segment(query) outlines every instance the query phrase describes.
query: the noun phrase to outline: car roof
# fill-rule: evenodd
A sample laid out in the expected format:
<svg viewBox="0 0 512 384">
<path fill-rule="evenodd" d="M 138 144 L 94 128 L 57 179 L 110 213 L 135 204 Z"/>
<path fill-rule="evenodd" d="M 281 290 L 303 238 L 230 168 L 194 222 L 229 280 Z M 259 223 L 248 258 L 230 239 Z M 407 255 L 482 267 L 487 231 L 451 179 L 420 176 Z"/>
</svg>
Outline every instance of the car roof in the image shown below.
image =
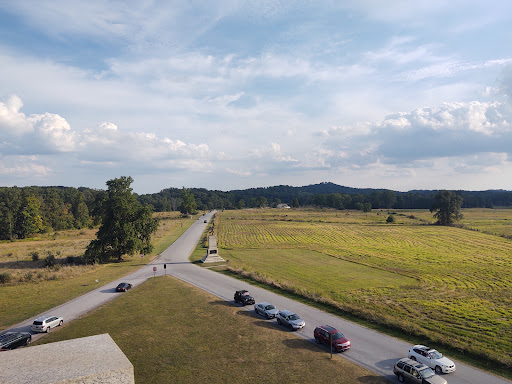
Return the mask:
<svg viewBox="0 0 512 384">
<path fill-rule="evenodd" d="M 336 332 L 339 331 L 335 328 L 331 326 L 327 325 L 321 325 L 323 326 L 319 326 L 316 328 L 320 328 L 325 330 L 330 333 Z"/>
<path fill-rule="evenodd" d="M 289 316 L 287 315 L 295 314 L 295 313 L 289 310 L 281 310 L 280 312 L 283 314 Z"/>
<path fill-rule="evenodd" d="M 36 317 L 35 321 L 43 321 L 50 318 L 51 317 L 55 317 L 53 316 L 41 316 L 37 318 Z"/>
<path fill-rule="evenodd" d="M 422 370 L 426 368 L 430 368 L 428 366 L 417 361 L 409 358 L 403 358 L 399 360 L 399 362 L 403 362 L 408 364 L 419 370 Z"/>
<path fill-rule="evenodd" d="M 261 306 L 272 305 L 270 303 L 266 302 L 262 302 L 255 305 L 263 305 Z"/>
</svg>

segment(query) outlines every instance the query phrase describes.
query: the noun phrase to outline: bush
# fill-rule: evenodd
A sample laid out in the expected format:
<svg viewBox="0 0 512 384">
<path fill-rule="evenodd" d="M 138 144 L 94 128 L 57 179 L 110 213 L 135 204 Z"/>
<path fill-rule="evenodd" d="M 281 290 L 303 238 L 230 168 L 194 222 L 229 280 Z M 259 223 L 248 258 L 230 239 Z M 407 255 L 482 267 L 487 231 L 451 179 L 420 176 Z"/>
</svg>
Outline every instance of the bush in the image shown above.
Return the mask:
<svg viewBox="0 0 512 384">
<path fill-rule="evenodd" d="M 393 215 L 389 215 L 387 219 L 386 220 L 387 223 L 394 223 L 395 221 L 395 219 Z"/>
<path fill-rule="evenodd" d="M 4 284 L 9 283 L 12 279 L 12 277 L 10 273 L 6 272 L 2 272 L 1 274 L 0 272 L 0 284 Z"/>
<path fill-rule="evenodd" d="M 36 251 L 35 251 L 30 254 L 32 258 L 32 262 L 33 260 L 34 262 L 39 260 L 39 253 Z"/>
<path fill-rule="evenodd" d="M 50 252 L 48 252 L 48 256 L 44 259 L 44 263 L 45 267 L 51 268 L 51 267 L 55 266 L 56 260 L 54 254 Z"/>
</svg>

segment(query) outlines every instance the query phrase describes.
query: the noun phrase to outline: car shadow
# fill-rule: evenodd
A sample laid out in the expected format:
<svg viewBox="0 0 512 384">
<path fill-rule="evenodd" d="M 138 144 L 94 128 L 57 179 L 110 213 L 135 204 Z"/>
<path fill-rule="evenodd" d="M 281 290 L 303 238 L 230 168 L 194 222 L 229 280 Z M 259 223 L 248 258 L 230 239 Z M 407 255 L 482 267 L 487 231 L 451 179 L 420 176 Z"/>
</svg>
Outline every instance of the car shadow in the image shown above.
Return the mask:
<svg viewBox="0 0 512 384">
<path fill-rule="evenodd" d="M 325 354 L 327 352 L 321 348 L 319 348 L 309 339 L 295 338 L 291 338 L 293 339 L 289 339 L 283 340 L 283 344 L 288 348 L 293 349 L 305 349 L 312 352 Z"/>
<path fill-rule="evenodd" d="M 382 360 L 378 362 L 374 365 L 380 369 L 385 370 L 392 370 L 395 364 L 399 358 L 393 358 L 395 359 L 390 359 Z"/>
<path fill-rule="evenodd" d="M 112 288 L 108 289 L 100 290 L 101 293 L 109 293 L 116 292 L 116 289 L 115 288 Z"/>
<path fill-rule="evenodd" d="M 222 306 L 227 307 L 232 307 L 235 305 L 233 301 L 229 302 L 231 301 L 220 300 L 217 300 L 209 302 L 210 305 Z"/>
</svg>

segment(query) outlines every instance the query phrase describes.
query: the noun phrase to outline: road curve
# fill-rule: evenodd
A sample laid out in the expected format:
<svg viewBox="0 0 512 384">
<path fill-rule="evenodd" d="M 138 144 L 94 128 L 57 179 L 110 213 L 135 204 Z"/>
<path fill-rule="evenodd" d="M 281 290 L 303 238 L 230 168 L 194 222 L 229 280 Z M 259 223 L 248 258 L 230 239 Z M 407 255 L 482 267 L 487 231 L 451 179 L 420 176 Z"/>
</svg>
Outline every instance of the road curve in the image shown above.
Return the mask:
<svg viewBox="0 0 512 384">
<path fill-rule="evenodd" d="M 115 292 L 115 287 L 121 282 L 129 282 L 135 286 L 156 275 L 169 274 L 204 290 L 224 300 L 233 302 L 233 295 L 236 290 L 248 289 L 257 302 L 266 301 L 273 303 L 277 308 L 291 310 L 297 313 L 306 321 L 306 327 L 296 332 L 297 335 L 314 343 L 313 332 L 316 325 L 329 324 L 341 330 L 352 342 L 352 348 L 345 353 L 336 355 L 336 358 L 344 358 L 387 378 L 392 382 L 398 382 L 392 371 L 393 365 L 399 358 L 406 356 L 410 345 L 398 339 L 385 335 L 309 306 L 216 272 L 190 264 L 188 259 L 205 229 L 207 225 L 203 220 L 210 220 L 214 212 L 210 212 L 201 217 L 176 241 L 151 263 L 131 274 L 96 289 L 39 315 L 55 314 L 63 317 L 66 322 L 75 319 L 121 294 Z M 511 384 L 512 381 L 490 374 L 457 361 L 455 361 L 457 368 L 456 372 L 444 376 L 450 384 Z M 33 318 L 17 325 L 9 330 L 29 331 Z M 253 310 L 253 306 L 247 306 L 246 310 Z M 35 340 L 43 335 L 33 335 Z M 281 327 L 284 333 L 289 331 Z M 276 327 L 280 327 L 273 319 Z M 166 263 L 166 270 L 162 267 Z M 156 266 L 156 273 L 152 270 Z"/>
</svg>

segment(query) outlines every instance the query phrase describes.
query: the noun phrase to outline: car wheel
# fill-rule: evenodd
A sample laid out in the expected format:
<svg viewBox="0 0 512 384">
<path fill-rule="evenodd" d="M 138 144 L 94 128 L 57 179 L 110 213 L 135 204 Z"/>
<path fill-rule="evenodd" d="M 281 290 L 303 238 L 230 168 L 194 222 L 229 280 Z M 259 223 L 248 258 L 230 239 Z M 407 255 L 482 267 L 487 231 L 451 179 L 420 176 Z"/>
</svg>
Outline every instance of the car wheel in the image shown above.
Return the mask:
<svg viewBox="0 0 512 384">
<path fill-rule="evenodd" d="M 50 331 L 50 326 L 48 326 L 46 330 L 46 333 L 49 333 Z"/>
<path fill-rule="evenodd" d="M 281 322 L 280 318 L 277 318 L 277 323 L 280 324 L 281 324 Z"/>
<path fill-rule="evenodd" d="M 28 346 L 30 344 L 31 340 L 31 338 L 27 338 L 25 342 L 25 346 Z"/>
<path fill-rule="evenodd" d="M 317 344 L 320 344 L 321 342 L 319 338 L 315 338 Z"/>
<path fill-rule="evenodd" d="M 62 326 L 63 322 L 62 319 L 59 323 L 59 326 Z"/>
<path fill-rule="evenodd" d="M 290 331 L 293 331 L 294 329 L 292 325 L 290 323 L 289 326 Z"/>
<path fill-rule="evenodd" d="M 398 381 L 402 383 L 405 381 L 405 378 L 403 374 L 399 374 L 398 377 Z"/>
<path fill-rule="evenodd" d="M 436 366 L 435 369 L 436 374 L 438 374 L 438 375 L 442 373 L 442 370 L 440 366 Z"/>
<path fill-rule="evenodd" d="M 410 356 L 410 358 L 411 360 L 416 361 L 416 358 L 414 356 Z"/>
</svg>

